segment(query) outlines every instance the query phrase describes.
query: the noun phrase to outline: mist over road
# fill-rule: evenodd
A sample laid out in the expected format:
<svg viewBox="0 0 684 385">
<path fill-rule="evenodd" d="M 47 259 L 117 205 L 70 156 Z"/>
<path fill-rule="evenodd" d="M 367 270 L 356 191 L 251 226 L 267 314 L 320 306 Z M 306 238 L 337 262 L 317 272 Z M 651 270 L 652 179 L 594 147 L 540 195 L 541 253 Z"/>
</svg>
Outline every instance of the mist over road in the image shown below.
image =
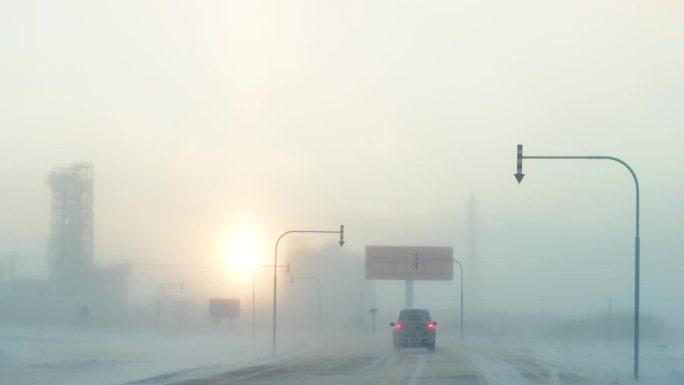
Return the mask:
<svg viewBox="0 0 684 385">
<path fill-rule="evenodd" d="M 394 385 L 461 384 L 466 385 L 487 384 L 491 385 L 502 384 L 514 385 L 521 384 L 584 384 L 595 383 L 578 374 L 559 368 L 522 353 L 468 345 L 458 346 L 439 346 L 437 352 L 431 353 L 423 349 L 405 349 L 398 353 L 390 351 L 389 344 L 384 352 L 380 349 L 359 349 L 359 355 L 347 350 L 343 353 L 336 351 L 333 344 L 328 348 L 318 349 L 302 354 L 286 355 L 271 362 L 246 367 L 212 376 L 171 383 L 175 385 L 217 385 L 240 384 L 260 385 L 275 384 L 352 384 L 359 385 L 363 384 Z"/>
</svg>

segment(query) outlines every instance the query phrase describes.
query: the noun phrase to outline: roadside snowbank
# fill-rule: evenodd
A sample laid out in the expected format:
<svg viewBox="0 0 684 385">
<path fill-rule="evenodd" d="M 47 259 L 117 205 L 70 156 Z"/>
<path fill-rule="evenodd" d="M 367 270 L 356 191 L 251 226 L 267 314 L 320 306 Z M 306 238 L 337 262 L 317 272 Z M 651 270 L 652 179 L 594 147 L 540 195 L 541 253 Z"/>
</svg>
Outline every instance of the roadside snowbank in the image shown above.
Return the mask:
<svg viewBox="0 0 684 385">
<path fill-rule="evenodd" d="M 120 384 L 163 375 L 167 377 L 180 379 L 192 371 L 205 370 L 223 370 L 262 359 L 267 359 L 271 352 L 269 341 L 252 341 L 251 337 L 214 333 L 198 334 L 194 335 L 132 331 L 103 331 L 51 329 L 38 329 L 2 328 L 0 332 L 0 384 L 25 385 L 45 384 L 94 385 Z"/>
</svg>

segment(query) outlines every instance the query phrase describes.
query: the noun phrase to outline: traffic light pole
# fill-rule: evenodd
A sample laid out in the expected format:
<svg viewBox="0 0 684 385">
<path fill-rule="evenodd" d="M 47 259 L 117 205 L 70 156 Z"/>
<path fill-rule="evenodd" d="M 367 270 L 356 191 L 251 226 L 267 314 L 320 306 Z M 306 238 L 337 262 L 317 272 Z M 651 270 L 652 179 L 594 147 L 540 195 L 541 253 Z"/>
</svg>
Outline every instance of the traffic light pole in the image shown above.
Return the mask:
<svg viewBox="0 0 684 385">
<path fill-rule="evenodd" d="M 633 178 L 635 184 L 636 194 L 636 205 L 635 210 L 636 214 L 635 235 L 635 269 L 634 324 L 634 366 L 633 370 L 635 380 L 639 381 L 639 326 L 640 292 L 640 191 L 638 179 L 632 168 L 625 162 L 618 158 L 610 156 L 523 156 L 523 145 L 517 145 L 517 173 L 514 175 L 519 184 L 525 175 L 522 171 L 522 163 L 523 159 L 539 159 L 562 160 L 609 160 L 617 162 L 624 166 L 629 171 Z"/>
<path fill-rule="evenodd" d="M 278 247 L 280 240 L 288 234 L 297 233 L 312 233 L 339 234 L 340 238 L 339 243 L 341 247 L 344 245 L 344 225 L 341 225 L 339 231 L 309 230 L 294 230 L 288 231 L 280 235 L 275 244 L 274 257 L 274 261 L 273 266 L 278 266 L 277 260 L 278 254 Z M 273 284 L 273 324 L 272 354 L 276 355 L 277 327 L 277 269 L 274 269 Z"/>
<path fill-rule="evenodd" d="M 460 286 L 460 336 L 461 340 L 463 340 L 464 316 L 463 317 L 464 312 L 463 303 L 463 295 L 464 297 L 463 290 L 464 285 L 463 282 L 463 268 L 460 262 L 455 259 L 452 258 L 453 262 L 454 262 L 459 266 L 460 270 L 460 275 L 461 279 Z"/>
</svg>

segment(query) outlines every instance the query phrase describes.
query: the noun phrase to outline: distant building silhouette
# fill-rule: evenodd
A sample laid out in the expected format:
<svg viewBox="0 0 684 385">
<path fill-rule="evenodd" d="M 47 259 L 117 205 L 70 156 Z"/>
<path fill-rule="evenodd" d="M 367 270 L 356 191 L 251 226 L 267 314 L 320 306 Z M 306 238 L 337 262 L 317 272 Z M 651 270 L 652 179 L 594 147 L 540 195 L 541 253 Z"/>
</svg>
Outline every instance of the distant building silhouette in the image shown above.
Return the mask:
<svg viewBox="0 0 684 385">
<path fill-rule="evenodd" d="M 67 168 L 54 168 L 49 177 L 52 195 L 51 235 L 49 243 L 49 253 L 51 278 L 63 289 L 77 289 L 87 286 L 92 276 L 93 265 L 93 166 L 89 163 L 79 163 Z"/>
<path fill-rule="evenodd" d="M 14 255 L 4 255 L 4 260 L 0 260 L 0 323 L 70 325 L 82 325 L 85 316 L 90 324 L 103 324 L 135 320 L 128 311 L 128 285 L 132 272 L 131 265 L 127 263 L 99 266 L 95 263 L 93 246 L 94 242 L 93 167 L 91 163 L 79 163 L 67 168 L 54 168 L 48 177 L 52 197 L 51 226 L 48 248 L 48 267 L 51 279 L 22 278 L 14 276 L 14 262 L 21 259 Z"/>
</svg>

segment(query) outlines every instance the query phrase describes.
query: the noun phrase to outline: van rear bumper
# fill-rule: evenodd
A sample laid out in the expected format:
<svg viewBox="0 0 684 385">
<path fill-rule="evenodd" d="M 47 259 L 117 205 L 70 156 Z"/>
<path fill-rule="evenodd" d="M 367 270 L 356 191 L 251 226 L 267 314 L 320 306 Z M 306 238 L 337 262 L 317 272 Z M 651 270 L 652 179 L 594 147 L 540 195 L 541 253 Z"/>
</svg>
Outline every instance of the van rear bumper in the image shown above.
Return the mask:
<svg viewBox="0 0 684 385">
<path fill-rule="evenodd" d="M 422 347 L 428 345 L 433 344 L 435 340 L 435 336 L 425 336 L 423 337 L 398 337 L 394 339 L 395 344 L 399 345 L 403 347 Z"/>
</svg>

